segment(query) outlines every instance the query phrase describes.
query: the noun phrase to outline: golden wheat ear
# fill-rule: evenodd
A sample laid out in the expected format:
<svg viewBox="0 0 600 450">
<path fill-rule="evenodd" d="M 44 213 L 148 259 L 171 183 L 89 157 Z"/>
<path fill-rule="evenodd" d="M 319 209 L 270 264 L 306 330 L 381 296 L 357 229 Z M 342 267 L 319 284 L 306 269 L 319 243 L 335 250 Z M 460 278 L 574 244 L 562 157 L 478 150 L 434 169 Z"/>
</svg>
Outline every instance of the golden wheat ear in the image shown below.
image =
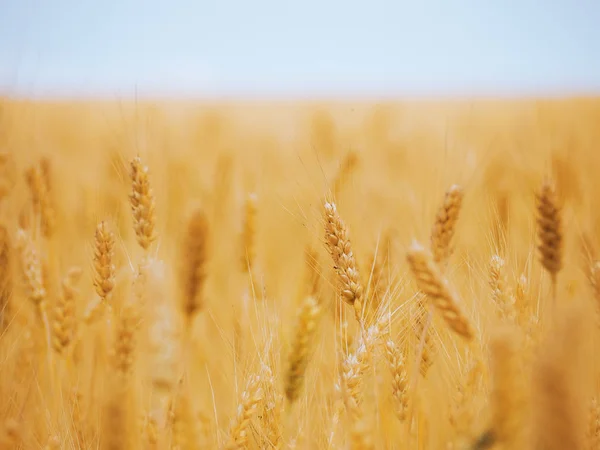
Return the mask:
<svg viewBox="0 0 600 450">
<path fill-rule="evenodd" d="M 298 315 L 298 321 L 289 358 L 289 366 L 286 378 L 286 382 L 285 391 L 288 401 L 293 404 L 298 398 L 303 384 L 313 345 L 313 339 L 317 329 L 318 318 L 320 313 L 320 306 L 316 298 L 309 296 L 302 303 Z"/>
<path fill-rule="evenodd" d="M 63 355 L 73 340 L 76 326 L 75 312 L 76 298 L 78 292 L 76 285 L 80 279 L 82 274 L 81 268 L 77 267 L 72 267 L 62 281 L 62 291 L 54 310 L 52 326 L 53 348 L 58 354 Z"/>
<path fill-rule="evenodd" d="M 94 256 L 93 260 L 95 276 L 94 277 L 94 285 L 96 292 L 102 301 L 106 301 L 113 290 L 115 285 L 115 273 L 116 269 L 114 263 L 114 249 L 115 241 L 114 234 L 110 231 L 106 222 L 100 222 L 97 226 L 95 233 L 94 252 Z"/>
<path fill-rule="evenodd" d="M 327 201 L 324 205 L 325 229 L 325 242 L 331 256 L 338 278 L 340 285 L 340 296 L 345 302 L 354 307 L 355 315 L 359 324 L 363 325 L 363 288 L 350 240 L 348 236 L 347 227 L 339 215 L 335 204 Z"/>
<path fill-rule="evenodd" d="M 442 203 L 438 210 L 431 233 L 431 249 L 434 261 L 443 269 L 447 263 L 452 253 L 452 240 L 454 236 L 463 200 L 463 189 L 458 185 L 453 185 L 447 190 Z"/>
<path fill-rule="evenodd" d="M 224 447 L 225 450 L 240 450 L 247 447 L 249 438 L 248 433 L 248 428 L 250 427 L 252 419 L 256 413 L 259 405 L 263 398 L 263 391 L 261 383 L 261 375 L 255 374 L 249 377 L 245 389 L 242 393 L 238 405 L 236 414 L 231 423 L 229 435 L 226 445 Z"/>
<path fill-rule="evenodd" d="M 392 378 L 392 395 L 394 412 L 400 421 L 404 421 L 407 417 L 408 403 L 408 387 L 407 372 L 405 366 L 405 360 L 404 356 L 395 342 L 390 337 L 384 344 L 386 358 L 388 363 Z"/>
<path fill-rule="evenodd" d="M 408 250 L 407 255 L 407 260 L 418 287 L 430 300 L 433 305 L 441 314 L 450 329 L 468 341 L 474 338 L 474 330 L 460 306 L 460 300 L 457 294 L 450 286 L 446 278 L 442 275 L 431 254 L 421 245 L 415 241 Z"/>
<path fill-rule="evenodd" d="M 133 219 L 133 224 L 138 244 L 146 251 L 157 238 L 155 228 L 156 226 L 154 193 L 149 180 L 149 168 L 143 164 L 140 157 L 135 157 L 130 164 L 130 177 L 132 185 L 132 190 L 130 196 L 130 202 Z"/>
<path fill-rule="evenodd" d="M 545 180 L 536 196 L 537 208 L 538 242 L 538 248 L 540 255 L 540 261 L 543 267 L 547 270 L 551 277 L 552 283 L 552 299 L 554 304 L 556 304 L 557 277 L 563 265 L 563 241 L 561 211 L 558 201 L 558 197 L 553 184 L 550 180 Z"/>
<path fill-rule="evenodd" d="M 189 218 L 186 232 L 181 250 L 182 254 L 182 258 L 180 282 L 182 293 L 182 310 L 186 317 L 189 324 L 196 314 L 203 306 L 202 292 L 206 277 L 206 268 L 208 248 L 208 240 L 209 228 L 208 219 L 205 213 L 202 209 L 196 209 Z"/>
</svg>

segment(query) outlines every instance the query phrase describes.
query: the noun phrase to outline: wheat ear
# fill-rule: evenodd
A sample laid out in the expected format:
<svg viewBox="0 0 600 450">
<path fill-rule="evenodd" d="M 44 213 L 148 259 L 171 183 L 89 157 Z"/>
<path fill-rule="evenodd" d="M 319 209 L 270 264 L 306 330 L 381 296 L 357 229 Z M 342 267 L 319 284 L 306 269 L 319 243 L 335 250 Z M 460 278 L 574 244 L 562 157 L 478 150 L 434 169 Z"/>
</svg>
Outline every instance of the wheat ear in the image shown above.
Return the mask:
<svg viewBox="0 0 600 450">
<path fill-rule="evenodd" d="M 385 343 L 385 353 L 392 378 L 392 397 L 394 409 L 397 418 L 401 421 L 405 420 L 408 407 L 408 387 L 407 374 L 404 362 L 404 358 L 399 348 L 390 337 Z"/>
<path fill-rule="evenodd" d="M 263 392 L 261 384 L 261 375 L 252 375 L 248 380 L 245 390 L 242 393 L 237 409 L 237 413 L 231 425 L 228 441 L 224 447 L 224 450 L 239 450 L 246 448 L 248 440 L 248 429 L 252 418 L 256 412 L 263 397 Z"/>
<path fill-rule="evenodd" d="M 561 212 L 558 202 L 558 198 L 553 185 L 549 180 L 545 180 L 536 196 L 537 204 L 537 218 L 540 259 L 543 266 L 551 276 L 552 284 L 552 296 L 553 304 L 556 305 L 557 285 L 557 276 L 562 267 L 563 249 L 562 251 L 563 242 Z"/>
<path fill-rule="evenodd" d="M 411 246 L 407 253 L 407 259 L 411 270 L 420 290 L 427 295 L 433 305 L 440 313 L 446 322 L 450 329 L 469 342 L 474 336 L 474 332 L 472 327 L 464 314 L 460 308 L 460 300 L 458 296 L 454 291 L 435 263 L 430 253 L 425 248 L 415 241 Z"/>
<path fill-rule="evenodd" d="M 155 203 L 154 194 L 149 179 L 149 171 L 147 166 L 143 165 L 140 157 L 135 157 L 130 164 L 130 176 L 132 184 L 132 191 L 129 198 L 132 212 L 134 229 L 136 235 L 137 241 L 142 248 L 147 251 L 152 243 L 156 240 L 157 236 L 155 230 L 156 221 L 155 216 Z"/>
<path fill-rule="evenodd" d="M 491 297 L 496 307 L 501 319 L 511 321 L 515 319 L 514 299 L 509 290 L 505 272 L 505 261 L 499 255 L 493 255 L 490 261 L 489 268 L 489 283 L 491 290 Z"/>
<path fill-rule="evenodd" d="M 195 315 L 202 307 L 202 291 L 206 277 L 207 246 L 208 240 L 208 220 L 205 213 L 202 209 L 196 209 L 191 216 L 188 222 L 187 229 L 182 248 L 182 254 L 181 285 L 183 293 L 183 300 L 182 309 L 189 323 Z"/>
<path fill-rule="evenodd" d="M 325 216 L 325 241 L 333 261 L 341 287 L 341 297 L 345 302 L 354 307 L 355 315 L 359 324 L 363 325 L 363 289 L 359 273 L 353 252 L 351 243 L 347 233 L 347 229 L 345 224 L 339 215 L 335 203 L 326 202 L 324 206 Z"/>
<path fill-rule="evenodd" d="M 71 343 L 73 339 L 75 331 L 75 302 L 77 293 L 76 284 L 81 277 L 82 271 L 78 266 L 70 269 L 65 277 L 62 281 L 62 292 L 54 309 L 54 313 L 52 326 L 53 336 L 53 348 L 59 354 L 63 354 Z"/>
<path fill-rule="evenodd" d="M 455 230 L 462 204 L 463 196 L 463 189 L 458 185 L 453 185 L 447 190 L 442 204 L 438 210 L 431 233 L 431 249 L 434 261 L 443 269 L 452 253 L 452 239 L 455 233 Z"/>
<path fill-rule="evenodd" d="M 285 392 L 287 398 L 290 403 L 294 403 L 300 394 L 312 348 L 312 343 L 317 327 L 317 323 L 320 312 L 320 306 L 317 300 L 313 296 L 308 296 L 301 305 L 298 315 L 298 322 L 293 341 L 289 359 L 289 367 L 287 372 Z"/>
</svg>

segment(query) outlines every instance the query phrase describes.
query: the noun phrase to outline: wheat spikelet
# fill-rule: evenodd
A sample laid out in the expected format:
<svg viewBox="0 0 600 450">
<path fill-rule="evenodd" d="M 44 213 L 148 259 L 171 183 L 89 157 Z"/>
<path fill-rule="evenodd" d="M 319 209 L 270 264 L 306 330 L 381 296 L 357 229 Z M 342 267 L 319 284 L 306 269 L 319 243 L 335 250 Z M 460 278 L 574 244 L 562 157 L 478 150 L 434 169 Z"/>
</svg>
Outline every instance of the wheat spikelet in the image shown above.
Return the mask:
<svg viewBox="0 0 600 450">
<path fill-rule="evenodd" d="M 413 317 L 415 336 L 417 340 L 417 348 L 421 353 L 419 365 L 419 371 L 422 376 L 426 377 L 429 370 L 433 364 L 433 359 L 436 353 L 436 345 L 432 338 L 432 334 L 429 329 L 433 324 L 430 317 L 433 311 L 428 311 L 423 294 L 418 294 Z"/>
<path fill-rule="evenodd" d="M 519 323 L 522 327 L 529 318 L 528 313 L 529 308 L 528 293 L 528 280 L 526 276 L 522 274 L 517 281 L 515 292 L 515 303 L 517 310 Z"/>
<path fill-rule="evenodd" d="M 402 421 L 406 419 L 406 414 L 408 406 L 408 388 L 407 373 L 404 364 L 404 358 L 400 350 L 394 341 L 390 337 L 385 344 L 385 352 L 392 378 L 392 395 L 394 410 L 394 412 L 399 420 Z"/>
<path fill-rule="evenodd" d="M 285 391 L 287 399 L 290 403 L 294 403 L 300 393 L 308 364 L 314 336 L 316 332 L 317 320 L 320 313 L 320 306 L 317 300 L 311 296 L 307 296 L 301 306 L 298 315 L 298 322 L 289 358 L 289 366 L 287 374 Z"/>
<path fill-rule="evenodd" d="M 116 269 L 114 263 L 114 249 L 115 241 L 114 234 L 108 228 L 105 222 L 99 222 L 95 231 L 94 254 L 93 260 L 94 266 L 94 287 L 98 296 L 89 303 L 84 313 L 84 322 L 90 325 L 100 319 L 107 308 L 110 312 L 112 308 L 108 301 L 115 287 L 115 277 Z"/>
<path fill-rule="evenodd" d="M 77 292 L 75 285 L 80 279 L 82 272 L 80 268 L 75 267 L 69 270 L 62 282 L 62 295 L 59 297 L 58 302 L 54 309 L 52 328 L 53 336 L 53 348 L 59 354 L 63 354 L 73 339 L 75 330 L 75 299 Z"/>
<path fill-rule="evenodd" d="M 102 301 L 106 301 L 113 290 L 115 285 L 115 266 L 113 261 L 115 240 L 114 235 L 107 227 L 105 222 L 100 222 L 97 226 L 95 233 L 94 258 L 93 257 L 95 275 L 94 278 L 94 285 L 96 292 Z"/>
<path fill-rule="evenodd" d="M 182 248 L 183 258 L 181 276 L 181 283 L 183 294 L 183 311 L 187 317 L 188 321 L 192 319 L 198 310 L 202 309 L 202 290 L 206 276 L 207 247 L 208 239 L 208 220 L 203 210 L 198 209 L 193 212 L 188 222 L 187 231 Z"/>
<path fill-rule="evenodd" d="M 553 292 L 553 300 L 556 301 L 556 279 L 558 274 L 562 267 L 563 249 L 563 242 L 561 216 L 561 211 L 559 207 L 557 195 L 553 186 L 550 181 L 546 180 L 542 186 L 536 197 L 537 205 L 538 245 L 538 249 L 540 253 L 540 260 L 543 266 L 550 274 L 552 278 Z"/>
<path fill-rule="evenodd" d="M 363 324 L 363 290 L 358 270 L 352 249 L 351 243 L 347 235 L 347 231 L 346 226 L 338 214 L 337 209 L 334 203 L 326 202 L 324 206 L 325 212 L 325 241 L 331 255 L 338 277 L 341 287 L 341 298 L 347 303 L 354 307 L 355 315 L 359 324 Z"/>
<path fill-rule="evenodd" d="M 451 241 L 455 233 L 455 229 L 462 203 L 463 197 L 463 191 L 461 187 L 457 185 L 452 185 L 446 193 L 442 204 L 438 210 L 432 230 L 431 235 L 431 248 L 434 261 L 443 269 L 452 253 Z"/>
<path fill-rule="evenodd" d="M 25 287 L 27 297 L 35 307 L 37 312 L 41 314 L 45 308 L 46 292 L 44 285 L 42 274 L 42 268 L 38 253 L 30 235 L 25 230 L 19 229 L 17 235 L 17 247 L 19 251 L 21 273 Z"/>
<path fill-rule="evenodd" d="M 245 390 L 242 393 L 237 409 L 236 415 L 230 427 L 229 439 L 224 447 L 225 450 L 239 450 L 247 447 L 248 437 L 248 430 L 251 420 L 255 414 L 263 397 L 263 392 L 261 384 L 261 375 L 253 375 L 249 377 Z"/>
<path fill-rule="evenodd" d="M 351 449 L 372 449 L 374 445 L 371 435 L 372 429 L 369 418 L 365 416 L 362 405 L 363 395 L 363 382 L 364 374 L 370 365 L 370 361 L 376 345 L 385 333 L 390 317 L 388 313 L 379 318 L 365 333 L 361 333 L 357 348 L 354 353 L 350 354 L 342 361 L 342 365 L 338 389 L 342 394 L 345 406 L 350 418 L 350 424 Z"/>
<path fill-rule="evenodd" d="M 430 253 L 425 250 L 422 246 L 415 241 L 411 246 L 407 253 L 407 260 L 420 290 L 427 295 L 431 302 L 440 313 L 446 322 L 450 329 L 461 336 L 468 341 L 474 337 L 474 333 L 472 328 L 466 317 L 460 309 L 459 305 L 460 301 L 457 295 L 450 287 L 449 283 L 443 276 L 434 261 Z"/>
<path fill-rule="evenodd" d="M 138 310 L 135 304 L 128 301 L 123 306 L 117 321 L 112 359 L 113 368 L 124 378 L 129 378 L 133 371 L 136 354 L 137 335 L 140 319 Z"/>
<path fill-rule="evenodd" d="M 142 248 L 147 251 L 152 243 L 156 240 L 155 225 L 155 201 L 153 191 L 150 184 L 148 174 L 148 167 L 143 165 L 140 157 L 135 157 L 130 164 L 130 176 L 132 184 L 132 191 L 130 195 L 130 201 L 134 225 L 134 230 L 136 235 L 137 241 Z"/>
<path fill-rule="evenodd" d="M 368 369 L 375 346 L 384 334 L 389 323 L 389 314 L 385 314 L 363 333 L 361 331 L 359 340 L 356 350 L 347 356 L 342 362 L 342 368 L 339 383 L 339 390 L 341 390 L 344 396 L 344 402 L 349 413 L 357 412 L 359 407 L 362 402 L 362 385 L 364 372 Z"/>
<path fill-rule="evenodd" d="M 515 317 L 513 298 L 508 289 L 505 271 L 505 262 L 499 255 L 493 255 L 490 261 L 489 270 L 489 282 L 492 292 L 492 299 L 497 308 L 501 319 L 512 321 Z"/>
</svg>

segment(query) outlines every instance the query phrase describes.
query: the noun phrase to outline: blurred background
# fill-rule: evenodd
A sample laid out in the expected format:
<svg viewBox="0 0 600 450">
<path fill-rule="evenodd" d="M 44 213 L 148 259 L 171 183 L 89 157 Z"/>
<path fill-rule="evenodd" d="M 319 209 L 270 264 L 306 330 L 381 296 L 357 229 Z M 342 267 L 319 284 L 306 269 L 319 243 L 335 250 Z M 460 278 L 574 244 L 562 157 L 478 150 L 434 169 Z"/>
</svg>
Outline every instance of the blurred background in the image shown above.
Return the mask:
<svg viewBox="0 0 600 450">
<path fill-rule="evenodd" d="M 437 0 L 411 1 L 376 0 L 365 2 L 346 0 L 284 2 L 272 0 L 236 1 L 228 0 L 190 1 L 123 0 L 119 1 L 33 0 L 0 0 L 0 86 L 2 93 L 30 96 L 130 96 L 134 95 L 204 97 L 383 97 L 491 95 L 577 95 L 598 92 L 600 86 L 600 3 L 591 0 L 515 1 Z"/>
</svg>

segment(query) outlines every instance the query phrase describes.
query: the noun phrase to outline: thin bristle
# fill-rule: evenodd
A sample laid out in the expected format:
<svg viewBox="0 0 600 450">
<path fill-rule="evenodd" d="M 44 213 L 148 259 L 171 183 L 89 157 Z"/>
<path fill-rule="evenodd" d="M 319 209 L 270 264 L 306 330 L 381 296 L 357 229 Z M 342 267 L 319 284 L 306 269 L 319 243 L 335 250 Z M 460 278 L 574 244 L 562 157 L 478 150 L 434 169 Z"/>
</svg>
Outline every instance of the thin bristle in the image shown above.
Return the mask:
<svg viewBox="0 0 600 450">
<path fill-rule="evenodd" d="M 500 318 L 506 320 L 511 321 L 515 319 L 514 306 L 514 299 L 509 291 L 505 271 L 505 262 L 499 255 L 493 255 L 490 262 L 489 269 L 489 283 L 491 290 L 491 297 L 497 309 Z"/>
</svg>

